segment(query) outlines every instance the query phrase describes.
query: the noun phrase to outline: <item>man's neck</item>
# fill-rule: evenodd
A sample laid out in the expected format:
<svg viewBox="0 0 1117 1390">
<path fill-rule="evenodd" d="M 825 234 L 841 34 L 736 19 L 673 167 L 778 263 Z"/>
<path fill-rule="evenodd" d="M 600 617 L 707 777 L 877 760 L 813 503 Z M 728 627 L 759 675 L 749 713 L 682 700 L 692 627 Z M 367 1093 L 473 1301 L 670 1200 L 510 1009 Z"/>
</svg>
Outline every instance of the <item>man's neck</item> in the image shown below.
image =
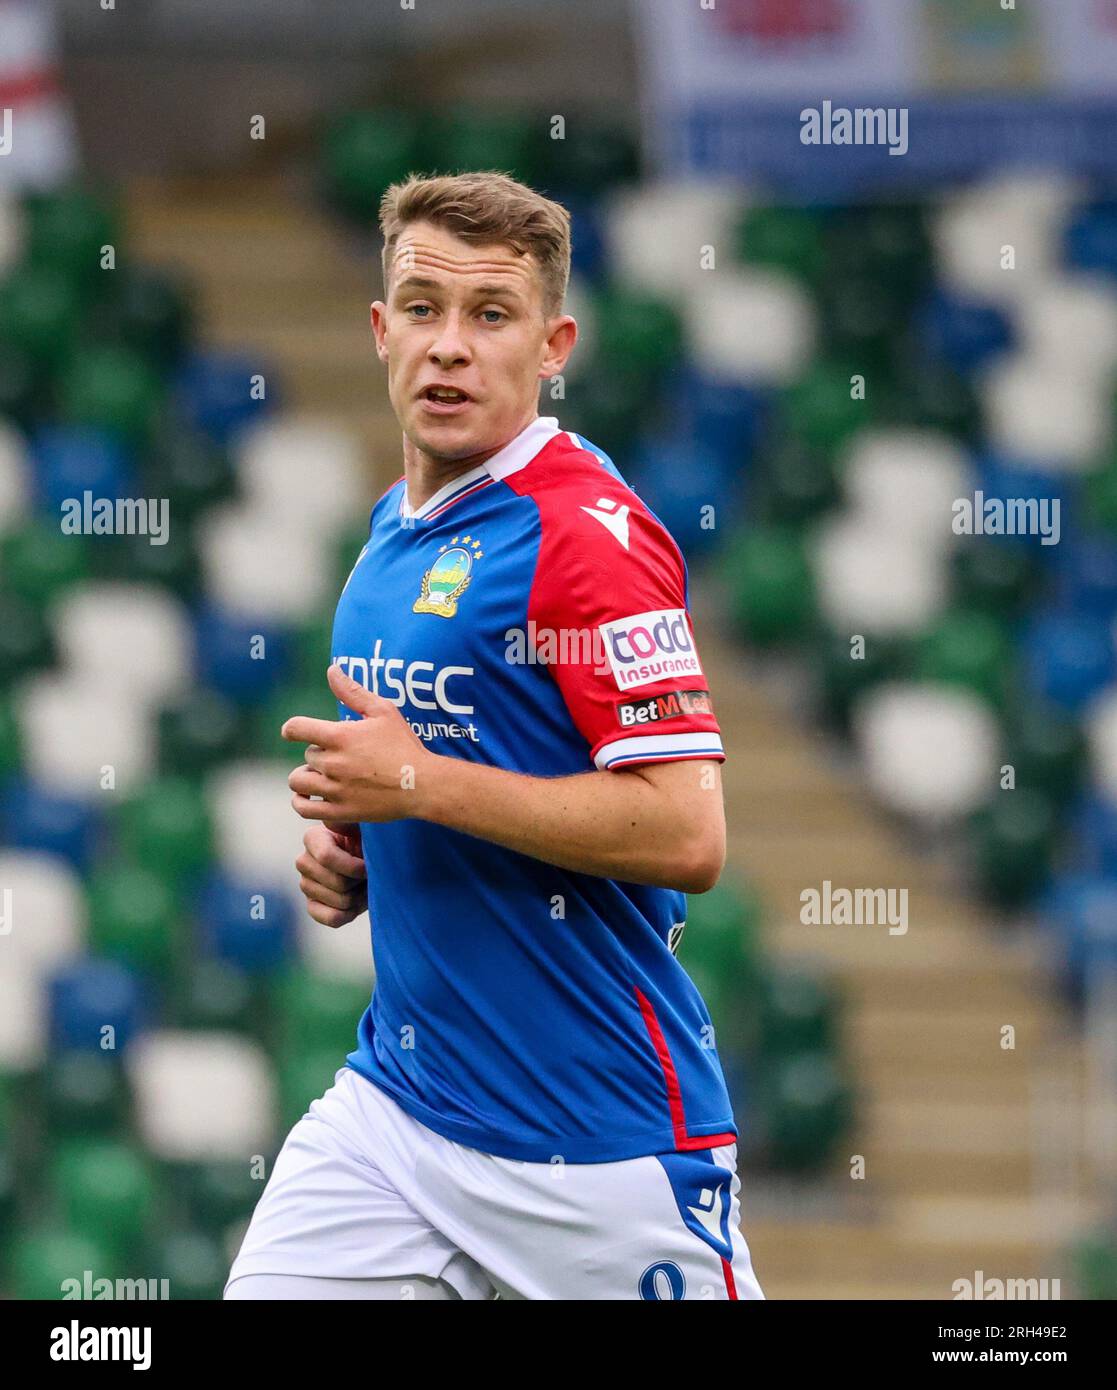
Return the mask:
<svg viewBox="0 0 1117 1390">
<path fill-rule="evenodd" d="M 492 458 L 538 417 L 537 413 L 524 422 L 511 438 L 496 446 L 461 459 L 443 460 L 433 458 L 415 446 L 405 434 L 403 441 L 403 450 L 406 494 L 408 504 L 412 512 L 417 511 L 439 491 L 453 480 Z"/>
</svg>

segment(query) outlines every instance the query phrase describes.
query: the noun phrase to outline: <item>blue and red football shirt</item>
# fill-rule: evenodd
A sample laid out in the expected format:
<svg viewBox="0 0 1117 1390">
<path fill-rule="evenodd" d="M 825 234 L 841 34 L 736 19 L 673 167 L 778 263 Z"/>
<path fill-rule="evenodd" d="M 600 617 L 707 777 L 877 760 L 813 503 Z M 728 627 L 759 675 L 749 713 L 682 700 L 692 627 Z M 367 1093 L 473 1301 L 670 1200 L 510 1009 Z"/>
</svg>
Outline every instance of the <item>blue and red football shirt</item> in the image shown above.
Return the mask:
<svg viewBox="0 0 1117 1390">
<path fill-rule="evenodd" d="M 576 873 L 420 819 L 361 825 L 376 981 L 349 1064 L 437 1134 L 491 1154 L 528 1161 L 602 1162 L 731 1143 L 736 1132 L 707 1008 L 674 954 L 686 915 L 684 893 Z M 725 757 L 688 615 L 685 561 L 671 537 L 601 452 L 543 416 L 490 459 L 455 479 L 412 512 L 402 478 L 373 507 L 369 535 L 338 602 L 331 658 L 357 681 L 395 703 L 424 744 L 436 752 L 537 777 L 555 777 L 667 760 Z"/>
</svg>

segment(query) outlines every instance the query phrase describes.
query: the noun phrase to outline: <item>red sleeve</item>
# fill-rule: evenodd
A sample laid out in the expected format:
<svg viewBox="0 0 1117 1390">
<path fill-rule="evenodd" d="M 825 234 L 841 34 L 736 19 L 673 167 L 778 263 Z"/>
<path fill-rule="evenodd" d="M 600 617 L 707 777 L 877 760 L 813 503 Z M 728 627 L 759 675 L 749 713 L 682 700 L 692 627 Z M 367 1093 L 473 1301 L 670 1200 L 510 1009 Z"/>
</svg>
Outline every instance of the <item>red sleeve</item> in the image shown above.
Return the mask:
<svg viewBox="0 0 1117 1390">
<path fill-rule="evenodd" d="M 701 758 L 725 760 L 720 734 L 686 606 L 686 582 L 682 556 L 668 532 L 620 479 L 600 468 L 592 457 L 590 467 L 570 467 L 554 487 L 529 488 L 540 511 L 541 539 L 528 614 L 540 659 L 547 661 L 572 718 L 589 745 L 590 757 L 598 768 L 617 769 L 636 764 Z"/>
</svg>

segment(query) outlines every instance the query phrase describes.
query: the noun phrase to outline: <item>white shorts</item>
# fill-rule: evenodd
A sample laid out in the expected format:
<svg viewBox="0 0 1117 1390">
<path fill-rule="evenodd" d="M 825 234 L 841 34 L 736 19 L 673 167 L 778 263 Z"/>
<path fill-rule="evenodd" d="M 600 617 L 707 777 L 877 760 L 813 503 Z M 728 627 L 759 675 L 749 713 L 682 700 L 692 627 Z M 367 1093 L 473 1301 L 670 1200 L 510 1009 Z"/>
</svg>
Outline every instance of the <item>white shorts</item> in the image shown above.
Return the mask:
<svg viewBox="0 0 1117 1390">
<path fill-rule="evenodd" d="M 442 1137 L 408 1115 L 387 1095 L 348 1066 L 340 1069 L 333 1085 L 293 1127 L 279 1154 L 229 1275 L 226 1288 L 241 1276 L 259 1274 L 315 1276 L 344 1279 L 404 1279 L 414 1275 L 444 1280 L 464 1299 L 510 1298 L 552 1300 L 762 1299 L 746 1243 L 740 1232 L 736 1146 L 597 1164 L 528 1163 L 485 1154 Z"/>
</svg>

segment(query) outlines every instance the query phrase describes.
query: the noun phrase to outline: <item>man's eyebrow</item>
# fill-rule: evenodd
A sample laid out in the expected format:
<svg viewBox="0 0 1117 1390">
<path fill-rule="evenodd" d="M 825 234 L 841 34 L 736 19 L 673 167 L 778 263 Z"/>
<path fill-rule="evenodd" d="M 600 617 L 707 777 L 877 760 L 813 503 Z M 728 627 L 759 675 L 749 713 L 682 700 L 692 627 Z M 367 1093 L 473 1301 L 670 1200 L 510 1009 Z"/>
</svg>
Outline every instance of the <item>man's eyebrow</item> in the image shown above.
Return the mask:
<svg viewBox="0 0 1117 1390">
<path fill-rule="evenodd" d="M 505 285 L 488 284 L 475 287 L 472 293 L 475 298 L 517 298 L 519 293 L 519 287 L 515 285 Z M 426 277 L 410 275 L 397 282 L 395 289 L 396 294 L 410 289 L 436 290 L 443 288 L 442 282 Z"/>
</svg>

